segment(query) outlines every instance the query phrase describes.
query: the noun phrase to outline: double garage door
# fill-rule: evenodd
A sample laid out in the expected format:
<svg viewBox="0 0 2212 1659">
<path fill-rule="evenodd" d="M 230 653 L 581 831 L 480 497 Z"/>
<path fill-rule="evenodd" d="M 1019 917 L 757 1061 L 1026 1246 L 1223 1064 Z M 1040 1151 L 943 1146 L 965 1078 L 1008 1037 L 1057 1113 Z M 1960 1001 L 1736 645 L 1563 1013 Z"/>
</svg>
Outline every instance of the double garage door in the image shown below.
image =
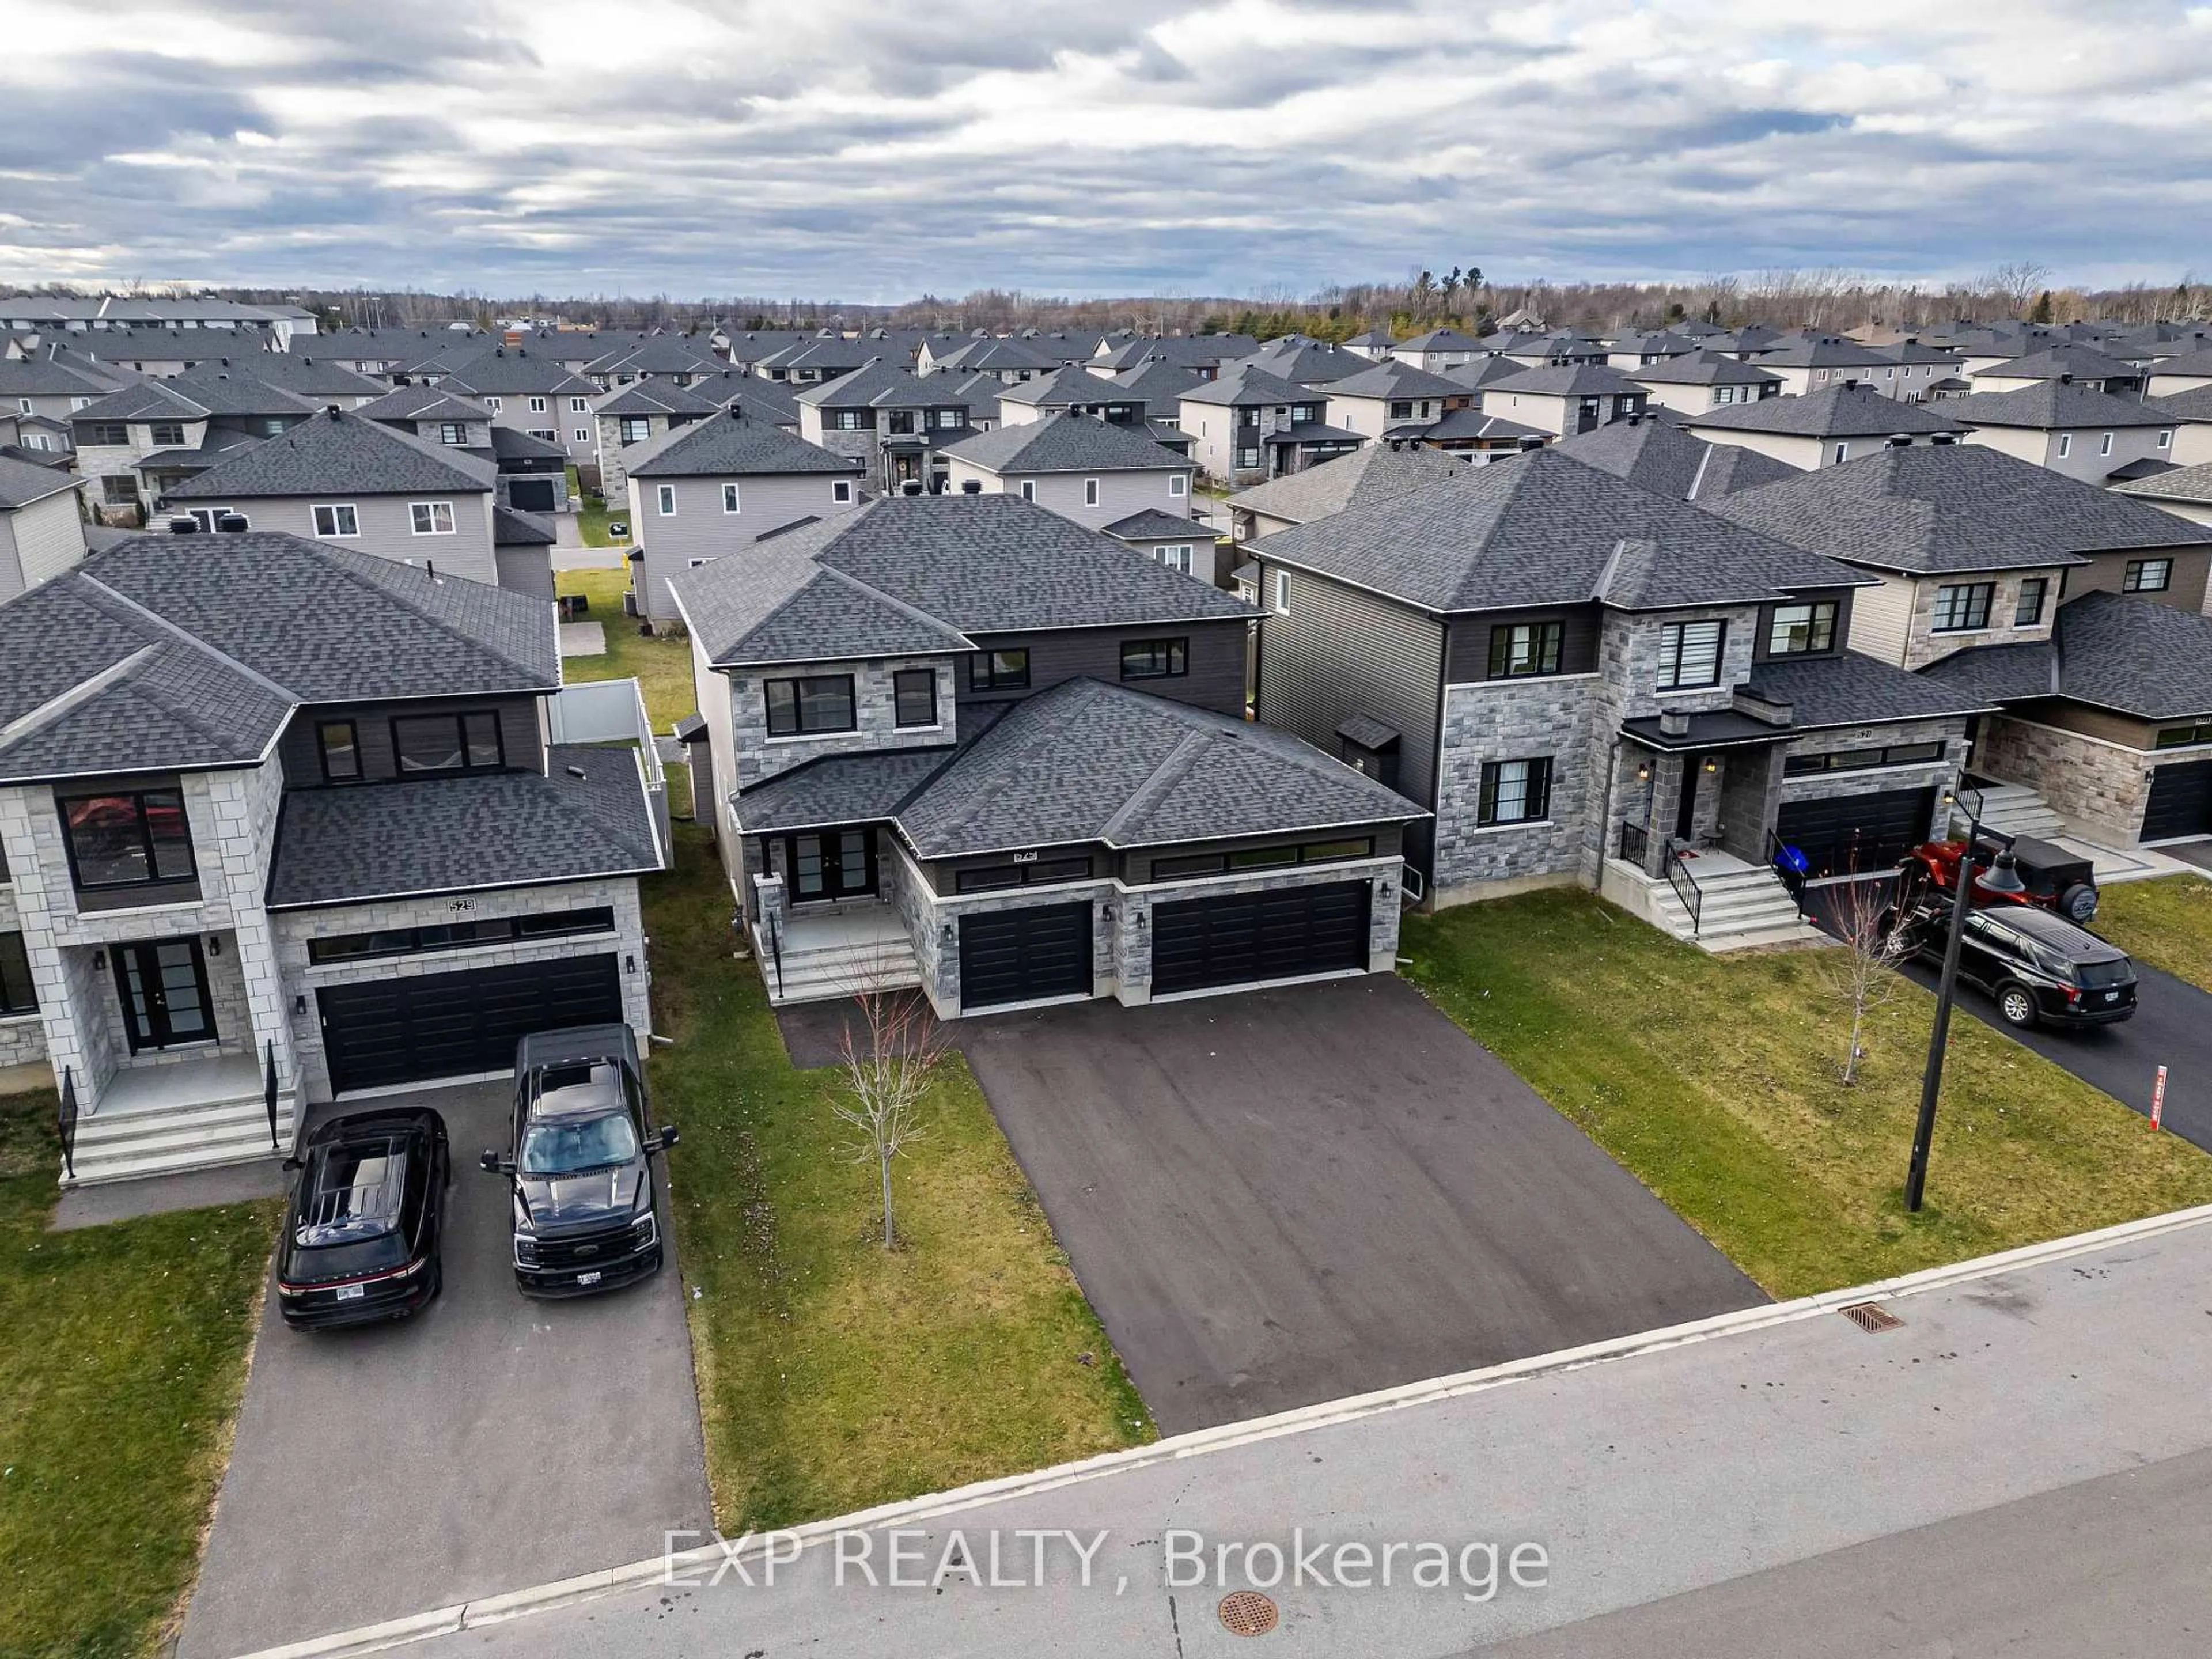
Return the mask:
<svg viewBox="0 0 2212 1659">
<path fill-rule="evenodd" d="M 2140 836 L 2147 842 L 2212 832 L 2212 761 L 2160 765 L 2153 773 Z"/>
<path fill-rule="evenodd" d="M 322 988 L 318 994 L 319 1011 L 332 1090 L 339 1092 L 510 1069 L 518 1040 L 530 1032 L 580 1024 L 619 1023 L 623 1018 L 617 955 L 609 953 L 420 976 L 392 977 Z"/>
<path fill-rule="evenodd" d="M 1809 861 L 1809 874 L 1814 878 L 1879 872 L 1893 867 L 1907 852 L 1927 839 L 1935 811 L 1936 793 L 1933 787 L 1784 804 L 1778 815 L 1776 831 L 1780 841 L 1804 851 Z"/>
</svg>

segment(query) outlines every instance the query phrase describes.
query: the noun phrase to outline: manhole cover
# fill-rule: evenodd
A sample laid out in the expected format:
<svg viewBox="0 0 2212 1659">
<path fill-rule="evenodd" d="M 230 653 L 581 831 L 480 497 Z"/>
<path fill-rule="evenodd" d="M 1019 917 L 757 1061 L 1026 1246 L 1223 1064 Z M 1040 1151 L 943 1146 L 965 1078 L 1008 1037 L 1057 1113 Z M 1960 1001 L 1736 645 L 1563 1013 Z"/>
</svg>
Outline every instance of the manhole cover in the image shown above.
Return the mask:
<svg viewBox="0 0 2212 1659">
<path fill-rule="evenodd" d="M 1899 1328 L 1904 1322 L 1875 1303 L 1869 1302 L 1845 1306 L 1838 1310 L 1865 1332 L 1876 1333 Z"/>
<path fill-rule="evenodd" d="M 1244 1638 L 1270 1632 L 1277 1626 L 1279 1616 L 1277 1607 L 1268 1596 L 1255 1591 L 1245 1590 L 1231 1593 L 1220 1601 L 1218 1611 L 1220 1621 L 1230 1632 Z"/>
</svg>

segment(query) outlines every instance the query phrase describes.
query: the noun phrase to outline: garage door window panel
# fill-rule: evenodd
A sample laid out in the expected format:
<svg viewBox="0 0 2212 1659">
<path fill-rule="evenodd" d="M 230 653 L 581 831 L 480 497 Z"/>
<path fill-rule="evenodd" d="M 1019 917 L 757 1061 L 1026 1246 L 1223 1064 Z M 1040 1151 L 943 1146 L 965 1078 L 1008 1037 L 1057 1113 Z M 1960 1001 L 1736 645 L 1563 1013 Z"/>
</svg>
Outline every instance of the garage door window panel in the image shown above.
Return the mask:
<svg viewBox="0 0 2212 1659">
<path fill-rule="evenodd" d="M 541 939 L 614 932 L 614 914 L 611 906 L 515 917 L 498 917 L 330 936 L 308 941 L 309 961 L 318 965 L 504 943 L 518 939 Z"/>
<path fill-rule="evenodd" d="M 1028 886 L 1047 885 L 1089 879 L 1093 872 L 1088 856 L 976 867 L 957 872 L 954 884 L 956 892 L 965 893 L 996 890 Z"/>
<path fill-rule="evenodd" d="M 772 738 L 838 733 L 854 730 L 857 725 L 854 680 L 850 675 L 809 677 L 766 681 L 764 688 L 769 735 Z"/>
</svg>

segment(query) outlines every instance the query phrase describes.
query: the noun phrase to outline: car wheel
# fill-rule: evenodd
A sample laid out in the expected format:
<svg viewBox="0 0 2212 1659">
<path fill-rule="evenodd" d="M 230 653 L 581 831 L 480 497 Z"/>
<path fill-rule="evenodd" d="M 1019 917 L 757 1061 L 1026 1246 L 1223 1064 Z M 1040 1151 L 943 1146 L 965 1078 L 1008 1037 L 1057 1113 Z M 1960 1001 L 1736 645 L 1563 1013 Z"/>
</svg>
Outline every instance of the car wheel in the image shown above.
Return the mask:
<svg viewBox="0 0 2212 1659">
<path fill-rule="evenodd" d="M 2034 999 L 2027 988 L 2015 982 L 2000 987 L 1996 997 L 1998 1011 L 2008 1024 L 2016 1029 L 2031 1029 L 2037 1022 L 2037 1012 Z"/>
<path fill-rule="evenodd" d="M 2059 908 L 2062 914 L 2078 926 L 2085 926 L 2094 918 L 2100 896 L 2096 887 L 2087 883 L 2078 883 L 2065 890 L 2060 897 Z"/>
</svg>

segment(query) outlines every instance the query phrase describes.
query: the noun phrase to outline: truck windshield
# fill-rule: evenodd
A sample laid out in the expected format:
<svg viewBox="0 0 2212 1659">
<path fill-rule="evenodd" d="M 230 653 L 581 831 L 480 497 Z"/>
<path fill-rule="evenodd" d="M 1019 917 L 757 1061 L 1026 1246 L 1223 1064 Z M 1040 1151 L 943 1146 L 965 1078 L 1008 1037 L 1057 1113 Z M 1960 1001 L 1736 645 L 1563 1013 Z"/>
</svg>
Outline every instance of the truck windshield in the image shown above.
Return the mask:
<svg viewBox="0 0 2212 1659">
<path fill-rule="evenodd" d="M 638 1156 L 638 1141 L 633 1124 L 626 1114 L 617 1112 L 589 1117 L 534 1121 L 526 1131 L 520 1163 L 521 1173 L 529 1176 L 559 1176 L 628 1163 Z"/>
</svg>

